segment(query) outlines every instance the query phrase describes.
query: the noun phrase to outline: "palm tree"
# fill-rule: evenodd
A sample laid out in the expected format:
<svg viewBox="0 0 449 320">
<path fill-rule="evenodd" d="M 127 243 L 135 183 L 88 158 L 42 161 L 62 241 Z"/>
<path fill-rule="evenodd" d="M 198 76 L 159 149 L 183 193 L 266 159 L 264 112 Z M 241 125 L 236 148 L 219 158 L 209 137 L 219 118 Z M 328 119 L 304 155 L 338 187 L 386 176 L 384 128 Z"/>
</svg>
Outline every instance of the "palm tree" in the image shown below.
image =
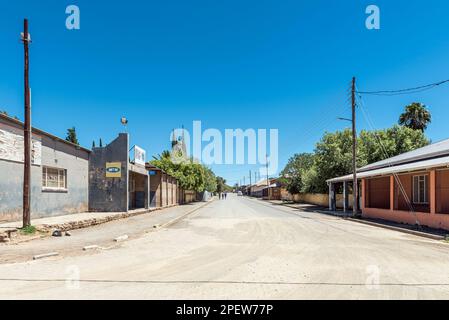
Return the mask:
<svg viewBox="0 0 449 320">
<path fill-rule="evenodd" d="M 158 154 L 157 156 L 153 156 L 153 159 L 156 160 L 170 159 L 171 157 L 171 152 L 167 150 L 165 150 L 161 153 L 163 154 Z"/>
<path fill-rule="evenodd" d="M 428 126 L 431 122 L 431 115 L 426 106 L 420 103 L 415 103 L 406 106 L 404 113 L 400 115 L 399 124 L 415 130 L 419 130 L 423 132 L 427 129 Z"/>
</svg>

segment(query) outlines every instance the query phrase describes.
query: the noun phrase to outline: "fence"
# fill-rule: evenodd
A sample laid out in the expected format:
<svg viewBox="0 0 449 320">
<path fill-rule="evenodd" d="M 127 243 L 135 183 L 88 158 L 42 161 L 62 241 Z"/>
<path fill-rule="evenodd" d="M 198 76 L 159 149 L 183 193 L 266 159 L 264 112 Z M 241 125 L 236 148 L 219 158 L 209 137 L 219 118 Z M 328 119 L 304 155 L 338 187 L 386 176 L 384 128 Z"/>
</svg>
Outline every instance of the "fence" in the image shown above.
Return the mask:
<svg viewBox="0 0 449 320">
<path fill-rule="evenodd" d="M 293 195 L 293 200 L 294 202 L 311 204 L 319 206 L 328 207 L 329 205 L 329 195 L 327 194 L 312 194 L 306 193 L 308 194 L 297 194 Z M 337 208 L 343 208 L 343 194 L 337 194 L 336 196 L 337 204 Z M 352 208 L 353 201 L 353 197 L 350 193 L 349 197 L 349 208 Z"/>
</svg>

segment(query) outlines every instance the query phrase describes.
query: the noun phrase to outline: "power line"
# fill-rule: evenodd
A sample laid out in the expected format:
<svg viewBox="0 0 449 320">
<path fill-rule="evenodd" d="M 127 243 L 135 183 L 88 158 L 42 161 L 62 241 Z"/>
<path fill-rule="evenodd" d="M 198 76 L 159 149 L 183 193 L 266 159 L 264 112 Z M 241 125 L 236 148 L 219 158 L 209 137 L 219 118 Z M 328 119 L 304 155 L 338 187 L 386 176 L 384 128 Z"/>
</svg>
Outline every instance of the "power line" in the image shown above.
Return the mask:
<svg viewBox="0 0 449 320">
<path fill-rule="evenodd" d="M 383 96 L 391 96 L 409 94 L 417 93 L 433 89 L 434 88 L 440 86 L 449 82 L 449 78 L 448 80 L 445 80 L 425 85 L 405 89 L 393 90 L 370 91 L 357 91 L 358 94 L 376 95 Z"/>
<path fill-rule="evenodd" d="M 359 101 L 358 105 L 362 111 L 364 117 L 366 121 L 373 131 L 374 135 L 377 140 L 386 159 L 391 158 L 386 148 L 382 142 L 376 131 L 376 129 L 366 107 L 365 106 L 361 95 L 359 95 L 357 100 Z M 393 177 L 398 185 L 399 189 L 405 200 L 409 208 L 409 210 L 414 216 L 416 224 L 420 225 L 417 216 L 413 206 L 406 192 L 401 180 L 397 173 L 392 173 Z M 388 167 L 392 167 L 392 164 L 388 163 Z"/>
</svg>

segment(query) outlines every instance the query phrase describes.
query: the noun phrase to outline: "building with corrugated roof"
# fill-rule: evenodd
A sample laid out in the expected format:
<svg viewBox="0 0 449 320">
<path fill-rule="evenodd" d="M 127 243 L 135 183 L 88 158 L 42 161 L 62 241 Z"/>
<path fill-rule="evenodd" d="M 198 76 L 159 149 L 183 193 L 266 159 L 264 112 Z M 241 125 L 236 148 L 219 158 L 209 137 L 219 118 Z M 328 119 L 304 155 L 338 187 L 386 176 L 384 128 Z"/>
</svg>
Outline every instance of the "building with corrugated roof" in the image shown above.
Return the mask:
<svg viewBox="0 0 449 320">
<path fill-rule="evenodd" d="M 358 169 L 357 176 L 360 181 L 359 202 L 363 217 L 380 219 L 415 225 L 417 224 L 439 229 L 449 230 L 449 139 L 390 158 L 374 163 Z M 353 178 L 353 174 L 328 180 L 329 190 L 329 208 L 334 211 L 336 207 L 336 184 L 343 184 L 344 196 L 344 207 L 348 210 L 349 186 Z"/>
</svg>

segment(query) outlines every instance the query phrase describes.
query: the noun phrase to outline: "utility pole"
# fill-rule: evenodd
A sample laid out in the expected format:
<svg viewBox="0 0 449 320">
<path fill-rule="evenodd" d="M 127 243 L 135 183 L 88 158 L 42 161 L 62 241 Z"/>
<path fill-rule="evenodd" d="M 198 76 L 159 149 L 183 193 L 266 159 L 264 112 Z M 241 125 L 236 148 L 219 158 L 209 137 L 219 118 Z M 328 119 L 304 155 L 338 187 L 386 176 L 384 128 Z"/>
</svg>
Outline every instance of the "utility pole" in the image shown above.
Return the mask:
<svg viewBox="0 0 449 320">
<path fill-rule="evenodd" d="M 252 179 L 251 181 L 252 177 L 252 173 L 250 169 L 249 174 L 250 183 L 249 190 L 249 196 L 251 196 L 252 192 L 251 194 L 252 184 Z"/>
<path fill-rule="evenodd" d="M 30 200 L 31 196 L 30 191 L 31 169 L 31 144 L 32 140 L 30 96 L 29 81 L 29 48 L 30 36 L 28 30 L 28 20 L 24 18 L 24 31 L 22 35 L 22 39 L 24 46 L 24 68 L 25 106 L 24 136 L 24 171 L 23 194 L 23 228 L 27 227 L 31 225 L 30 212 Z"/>
<path fill-rule="evenodd" d="M 352 124 L 353 154 L 352 164 L 353 170 L 353 216 L 358 218 L 358 191 L 357 168 L 357 160 L 356 162 L 357 154 L 357 143 L 356 120 L 356 79 L 357 78 L 353 77 L 352 82 L 351 99 L 352 97 Z"/>
<path fill-rule="evenodd" d="M 268 157 L 268 155 L 266 155 L 266 164 L 267 180 L 267 186 L 268 200 L 272 199 L 271 198 L 270 193 L 270 189 L 269 174 Z"/>
</svg>

